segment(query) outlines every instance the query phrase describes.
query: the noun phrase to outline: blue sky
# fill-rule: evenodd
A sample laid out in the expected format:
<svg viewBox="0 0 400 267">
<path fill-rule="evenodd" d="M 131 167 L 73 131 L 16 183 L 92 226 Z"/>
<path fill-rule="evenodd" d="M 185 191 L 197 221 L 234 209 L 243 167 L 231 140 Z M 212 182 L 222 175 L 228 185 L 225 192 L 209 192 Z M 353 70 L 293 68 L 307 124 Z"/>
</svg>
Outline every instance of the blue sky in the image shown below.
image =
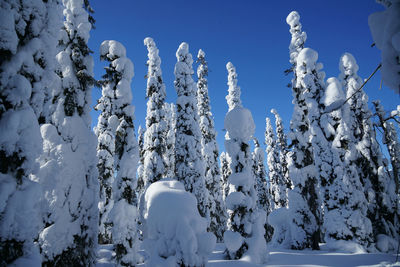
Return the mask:
<svg viewBox="0 0 400 267">
<path fill-rule="evenodd" d="M 368 27 L 368 15 L 384 8 L 372 0 L 347 0 L 323 1 L 319 0 L 295 1 L 277 1 L 255 0 L 242 1 L 212 0 L 199 1 L 185 0 L 118 0 L 114 1 L 100 0 L 92 0 L 91 3 L 95 11 L 96 29 L 92 31 L 89 46 L 94 51 L 95 67 L 95 76 L 98 80 L 103 73 L 104 62 L 99 61 L 99 46 L 103 40 L 117 40 L 127 48 L 127 56 L 133 61 L 135 68 L 135 76 L 132 81 L 133 103 L 136 107 L 135 127 L 145 126 L 146 104 L 145 96 L 147 51 L 143 43 L 144 37 L 152 37 L 158 46 L 162 63 L 163 78 L 166 85 L 168 103 L 176 101 L 176 92 L 173 85 L 174 76 L 173 71 L 176 60 L 175 52 L 182 41 L 187 42 L 194 58 L 199 48 L 204 49 L 209 66 L 209 94 L 221 151 L 223 151 L 223 120 L 228 108 L 225 99 L 227 92 L 227 79 L 226 62 L 231 61 L 238 71 L 238 83 L 241 87 L 243 105 L 251 110 L 256 124 L 256 137 L 263 143 L 266 116 L 273 117 L 270 111 L 273 107 L 281 114 L 287 131 L 293 111 L 291 89 L 286 87 L 293 77 L 284 75 L 284 70 L 290 67 L 288 49 L 290 38 L 289 27 L 286 23 L 286 16 L 293 10 L 297 10 L 301 17 L 301 23 L 308 36 L 306 46 L 315 49 L 319 54 L 319 62 L 323 63 L 327 77 L 339 76 L 338 64 L 340 56 L 347 51 L 354 55 L 360 67 L 359 75 L 363 78 L 367 78 L 380 62 L 380 50 L 370 46 L 373 42 Z M 380 90 L 380 73 L 378 72 L 364 88 L 371 100 L 380 99 L 386 110 L 394 109 L 400 102 L 400 97 L 386 87 Z M 102 92 L 99 88 L 93 88 L 93 105 Z M 97 122 L 97 113 L 93 111 L 93 123 Z"/>
</svg>

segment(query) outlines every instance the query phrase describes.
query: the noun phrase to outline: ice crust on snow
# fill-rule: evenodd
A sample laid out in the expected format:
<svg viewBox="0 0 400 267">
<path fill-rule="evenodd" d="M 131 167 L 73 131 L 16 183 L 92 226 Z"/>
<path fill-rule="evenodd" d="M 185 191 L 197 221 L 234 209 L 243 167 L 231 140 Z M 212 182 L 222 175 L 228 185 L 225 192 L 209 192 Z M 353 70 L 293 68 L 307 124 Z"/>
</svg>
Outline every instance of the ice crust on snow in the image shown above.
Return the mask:
<svg viewBox="0 0 400 267">
<path fill-rule="evenodd" d="M 215 246 L 216 240 L 215 236 L 211 233 L 206 232 L 207 227 L 207 223 L 206 219 L 201 217 L 198 211 L 196 198 L 193 194 L 186 192 L 184 186 L 181 182 L 170 179 L 164 179 L 150 185 L 146 191 L 144 197 L 144 208 L 143 212 L 144 224 L 143 232 L 144 242 L 144 246 L 149 253 L 150 258 L 148 262 L 148 266 L 171 266 L 175 267 L 181 263 L 187 266 L 201 266 L 207 263 L 208 256 L 213 250 Z"/>
</svg>

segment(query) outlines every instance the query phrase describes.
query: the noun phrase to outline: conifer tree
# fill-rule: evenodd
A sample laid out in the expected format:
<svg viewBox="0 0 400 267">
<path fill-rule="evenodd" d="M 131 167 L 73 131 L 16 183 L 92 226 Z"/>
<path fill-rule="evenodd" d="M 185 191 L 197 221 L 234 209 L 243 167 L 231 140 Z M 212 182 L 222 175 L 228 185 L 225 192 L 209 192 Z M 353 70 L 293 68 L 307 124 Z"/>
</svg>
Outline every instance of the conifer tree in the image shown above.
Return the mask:
<svg viewBox="0 0 400 267">
<path fill-rule="evenodd" d="M 264 163 L 264 152 L 260 146 L 258 140 L 254 137 L 254 150 L 252 154 L 252 162 L 253 174 L 255 178 L 255 186 L 257 193 L 257 208 L 260 210 L 265 211 L 266 217 L 267 215 L 266 221 L 272 209 L 271 204 L 272 200 L 267 183 L 267 174 Z M 268 243 L 270 241 L 273 233 L 273 228 L 266 222 L 264 226 L 265 230 L 265 238 Z"/>
<path fill-rule="evenodd" d="M 253 249 L 251 240 L 258 240 L 257 246 L 260 246 L 255 254 L 258 258 L 259 263 L 263 263 L 263 255 L 258 254 L 264 250 L 262 246 L 266 243 L 264 237 L 265 232 L 264 227 L 266 216 L 265 212 L 257 210 L 257 193 L 255 187 L 255 181 L 252 169 L 252 160 L 248 142 L 254 133 L 255 127 L 253 119 L 250 111 L 242 107 L 240 97 L 240 87 L 237 86 L 237 78 L 236 71 L 232 63 L 227 63 L 228 77 L 228 96 L 226 97 L 229 107 L 229 111 L 225 117 L 224 125 L 227 132 L 225 139 L 225 145 L 228 155 L 227 159 L 230 166 L 231 173 L 228 179 L 229 187 L 229 193 L 226 199 L 226 203 L 229 218 L 227 224 L 228 228 L 224 235 L 224 241 L 227 248 L 226 254 L 229 259 L 239 259 L 248 251 Z"/>
<path fill-rule="evenodd" d="M 222 152 L 220 155 L 219 159 L 220 161 L 220 170 L 222 178 L 223 199 L 225 201 L 226 198 L 229 192 L 229 188 L 228 177 L 230 176 L 231 172 L 228 161 L 226 152 Z"/>
<path fill-rule="evenodd" d="M 267 145 L 266 149 L 267 157 L 267 161 L 269 173 L 269 179 L 271 198 L 271 210 L 277 209 L 283 207 L 288 207 L 288 190 L 286 181 L 283 172 L 282 167 L 279 156 L 279 152 L 276 137 L 270 120 L 267 116 L 266 121 L 265 144 Z"/>
<path fill-rule="evenodd" d="M 0 266 L 6 266 L 18 258 L 40 253 L 35 248 L 34 243 L 42 226 L 41 210 L 39 200 L 41 196 L 41 186 L 30 178 L 30 174 L 37 174 L 38 164 L 34 161 L 42 152 L 42 139 L 40 135 L 39 123 L 43 123 L 48 114 L 44 105 L 52 93 L 52 86 L 58 86 L 55 72 L 55 57 L 59 31 L 62 19 L 59 1 L 32 1 L 24 2 L 8 0 L 0 2 L 0 9 L 2 24 L 0 31 L 0 129 L 0 186 L 1 190 L 0 211 Z"/>
<path fill-rule="evenodd" d="M 90 110 L 91 106 L 91 89 L 94 83 L 93 72 L 93 63 L 88 46 L 89 32 L 92 26 L 87 11 L 88 2 L 80 0 L 64 0 L 64 26 L 61 31 L 61 38 L 59 42 L 59 52 L 56 57 L 58 64 L 57 73 L 61 80 L 61 89 L 53 92 L 53 97 L 49 110 L 51 110 L 50 124 L 44 124 L 41 128 L 42 137 L 44 142 L 44 152 L 39 160 L 41 167 L 38 178 L 44 189 L 43 206 L 46 207 L 44 219 L 46 226 L 41 232 L 39 238 L 43 260 L 42 266 L 89 266 L 94 264 L 98 229 L 98 175 L 96 167 L 97 159 L 95 155 L 96 139 L 90 128 L 91 124 Z"/>
<path fill-rule="evenodd" d="M 373 234 L 376 241 L 379 235 L 382 234 L 393 236 L 393 206 L 391 202 L 386 200 L 387 184 L 384 182 L 389 179 L 384 167 L 383 156 L 379 145 L 376 140 L 376 136 L 371 119 L 372 113 L 368 106 L 368 97 L 364 91 L 359 89 L 364 81 L 357 74 L 359 68 L 355 59 L 351 54 L 345 53 L 341 58 L 339 64 L 340 73 L 339 79 L 345 91 L 347 102 L 350 108 L 348 118 L 348 123 L 351 137 L 354 141 L 357 152 L 354 160 L 357 166 L 360 179 L 365 191 L 365 196 L 368 202 L 368 217 L 372 224 Z"/>
<path fill-rule="evenodd" d="M 177 110 L 176 129 L 175 152 L 175 171 L 177 180 L 182 182 L 185 186 L 186 191 L 193 193 L 196 197 L 198 202 L 198 208 L 201 216 L 209 218 L 208 199 L 208 191 L 205 184 L 205 166 L 201 152 L 201 131 L 199 125 L 199 119 L 197 107 L 196 92 L 196 86 L 192 78 L 194 72 L 192 66 L 193 61 L 192 56 L 189 52 L 189 48 L 188 44 L 183 42 L 179 47 L 176 53 L 177 61 L 174 71 L 175 77 L 174 85 L 178 95 L 176 106 Z"/>
<path fill-rule="evenodd" d="M 326 114 L 322 114 L 321 121 L 325 122 L 324 129 L 330 129 L 323 133 L 331 143 L 330 149 L 332 158 L 331 167 L 331 173 L 326 181 L 325 192 L 325 214 L 324 218 L 325 240 L 328 244 L 333 240 L 353 241 L 368 248 L 372 241 L 372 226 L 370 221 L 367 217 L 367 210 L 368 208 L 364 193 L 364 189 L 361 183 L 355 159 L 356 150 L 354 141 L 351 137 L 349 125 L 349 106 L 345 103 L 342 107 L 329 113 L 326 118 Z M 344 94 L 338 79 L 334 78 L 327 79 L 327 87 L 322 103 L 326 107 L 331 106 L 334 101 L 344 102 Z M 327 155 L 327 150 L 323 152 Z"/>
<path fill-rule="evenodd" d="M 306 38 L 306 34 L 301 29 L 300 16 L 295 10 L 288 15 L 286 22 L 290 25 L 290 30 L 292 37 L 289 48 L 290 52 L 290 61 L 294 75 L 292 82 L 292 92 L 294 99 L 294 110 L 290 126 L 291 130 L 290 135 L 292 152 L 288 160 L 288 167 L 290 176 L 293 182 L 294 189 L 289 193 L 290 213 L 291 242 L 294 249 L 303 249 L 308 247 L 315 249 L 319 248 L 320 225 L 321 221 L 320 206 L 320 200 L 318 194 L 318 182 L 316 178 L 316 171 L 314 163 L 313 150 L 310 140 L 310 127 L 307 116 L 308 110 L 305 100 L 306 95 L 304 91 L 304 87 L 297 85 L 298 81 L 297 73 L 296 69 L 298 65 L 298 55 L 303 49 Z"/>
<path fill-rule="evenodd" d="M 287 159 L 289 150 L 288 149 L 287 141 L 287 137 L 284 131 L 284 128 L 282 119 L 278 113 L 275 109 L 271 109 L 271 113 L 273 113 L 275 117 L 276 133 L 276 143 L 277 149 L 279 152 L 279 159 L 282 170 L 282 172 L 285 182 L 287 189 L 287 190 L 291 190 L 292 186 L 292 183 L 289 176 Z"/>
<path fill-rule="evenodd" d="M 117 41 L 111 40 L 102 42 L 100 49 L 101 58 L 110 62 L 107 72 L 102 81 L 103 88 L 108 88 L 114 96 L 112 100 L 113 114 L 116 118 L 117 125 L 112 133 L 115 135 L 114 164 L 116 175 L 113 187 L 113 191 L 114 204 L 110 212 L 109 217 L 112 224 L 111 230 L 114 247 L 116 261 L 119 266 L 135 266 L 138 262 L 137 248 L 138 244 L 137 231 L 137 198 L 135 193 L 137 164 L 139 160 L 139 153 L 138 144 L 136 140 L 133 121 L 134 119 L 134 106 L 131 105 L 132 95 L 130 84 L 134 74 L 132 62 L 126 56 L 126 50 L 124 46 Z"/>
<path fill-rule="evenodd" d="M 165 87 L 162 78 L 162 74 L 160 65 L 161 61 L 158 50 L 155 43 L 152 38 L 148 37 L 143 41 L 148 50 L 148 56 L 147 67 L 148 65 L 147 82 L 146 97 L 148 98 L 146 120 L 146 130 L 144 136 L 144 143 L 143 147 L 144 153 L 144 160 L 143 171 L 144 187 L 147 188 L 152 183 L 166 177 L 166 161 L 165 163 L 167 128 L 164 106 L 166 94 Z"/>
<path fill-rule="evenodd" d="M 165 161 L 167 162 L 166 177 L 175 177 L 175 140 L 176 118 L 176 108 L 175 104 L 171 103 L 165 103 L 166 116 L 167 122 L 168 120 L 167 127 L 166 149 L 166 159 Z"/>
<path fill-rule="evenodd" d="M 197 104 L 200 122 L 199 123 L 200 129 L 202 133 L 202 156 L 205 161 L 205 180 L 207 189 L 209 192 L 210 223 L 209 230 L 214 233 L 219 241 L 222 241 L 227 217 L 222 195 L 222 182 L 218 162 L 218 158 L 219 154 L 216 139 L 216 133 L 214 125 L 213 117 L 211 112 L 210 101 L 208 94 L 208 83 L 207 79 L 208 73 L 208 66 L 205 57 L 204 51 L 200 49 L 197 57 L 200 64 L 197 70 L 198 81 L 197 84 Z"/>
<path fill-rule="evenodd" d="M 138 138 L 139 158 L 139 164 L 137 170 L 138 175 L 137 173 L 138 179 L 137 177 L 136 191 L 137 195 L 139 195 L 143 192 L 144 184 L 143 176 L 144 160 L 144 149 L 143 151 L 144 145 L 144 134 L 145 130 L 139 124 L 138 131 Z"/>
</svg>

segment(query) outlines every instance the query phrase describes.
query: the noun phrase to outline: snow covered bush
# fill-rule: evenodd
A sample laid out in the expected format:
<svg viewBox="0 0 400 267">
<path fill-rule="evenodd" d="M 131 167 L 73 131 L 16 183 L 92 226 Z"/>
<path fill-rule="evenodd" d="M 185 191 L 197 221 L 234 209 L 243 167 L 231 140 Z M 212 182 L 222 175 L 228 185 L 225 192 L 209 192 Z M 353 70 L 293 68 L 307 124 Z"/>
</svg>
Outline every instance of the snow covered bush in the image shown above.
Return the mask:
<svg viewBox="0 0 400 267">
<path fill-rule="evenodd" d="M 166 154 L 167 126 L 165 106 L 164 106 L 166 94 L 165 87 L 162 77 L 161 64 L 161 60 L 159 56 L 159 52 L 153 39 L 149 37 L 144 39 L 144 43 L 147 47 L 148 53 L 147 67 L 148 66 L 147 80 L 146 99 L 148 97 L 146 119 L 146 130 L 144 134 L 144 143 L 143 147 L 144 153 L 144 160 L 143 171 L 144 187 L 146 188 L 152 183 L 166 177 Z"/>
<path fill-rule="evenodd" d="M 228 211 L 228 229 L 224 234 L 224 241 L 226 248 L 227 258 L 232 259 L 248 258 L 257 263 L 263 263 L 266 259 L 266 242 L 264 238 L 265 231 L 264 228 L 266 217 L 265 211 L 257 210 L 257 193 L 255 189 L 255 181 L 252 170 L 252 160 L 248 142 L 251 140 L 255 130 L 254 122 L 250 111 L 242 107 L 236 84 L 231 78 L 236 76 L 234 69 L 233 64 L 229 62 L 227 68 L 229 74 L 228 78 L 229 92 L 227 99 L 229 107 L 229 112 L 225 115 L 224 126 L 227 131 L 225 142 L 225 147 L 228 154 L 227 161 L 228 161 L 232 172 L 228 178 L 229 188 L 229 193 L 225 200 Z M 236 85 L 231 88 L 234 83 Z"/>
<path fill-rule="evenodd" d="M 197 106 L 196 91 L 196 86 L 192 78 L 194 72 L 192 66 L 193 61 L 192 56 L 189 52 L 189 47 L 187 43 L 181 43 L 176 53 L 177 61 L 174 71 L 175 77 L 174 83 L 178 98 L 176 104 L 177 111 L 176 128 L 175 153 L 175 166 L 176 178 L 184 184 L 187 191 L 192 193 L 197 197 L 199 211 L 201 216 L 209 218 L 209 214 L 208 191 L 205 184 L 205 164 L 201 152 L 201 142 L 202 136 L 199 124 L 199 118 Z"/>
<path fill-rule="evenodd" d="M 213 251 L 216 241 L 215 236 L 211 233 L 206 232 L 207 227 L 207 223 L 206 219 L 201 217 L 198 211 L 196 197 L 192 194 L 186 191 L 184 186 L 181 182 L 170 179 L 164 179 L 160 181 L 152 183 L 145 192 L 143 216 L 144 220 L 143 234 L 144 238 L 144 246 L 146 251 L 150 256 L 146 266 L 155 267 L 173 267 L 180 266 L 195 267 L 205 266 L 207 262 L 209 254 Z"/>
<path fill-rule="evenodd" d="M 381 60 L 382 67 L 381 71 L 383 83 L 398 94 L 400 94 L 400 25 L 399 21 L 400 13 L 400 2 L 396 0 L 389 0 L 385 1 L 378 1 L 386 7 L 386 10 L 374 13 L 369 16 L 368 22 L 375 45 L 381 50 L 381 54 L 382 62 Z"/>
<path fill-rule="evenodd" d="M 209 228 L 216 236 L 218 241 L 222 241 L 226 223 L 227 216 L 223 200 L 222 183 L 218 162 L 218 158 L 219 154 L 216 139 L 217 134 L 215 130 L 213 118 L 211 111 L 210 101 L 208 93 L 208 83 L 207 79 L 208 73 L 208 68 L 204 51 L 200 49 L 197 57 L 200 64 L 197 70 L 198 81 L 197 84 L 197 103 L 200 122 L 199 123 L 200 129 L 202 133 L 202 155 L 205 161 L 205 178 L 206 186 L 209 192 L 209 200 L 210 224 Z"/>
<path fill-rule="evenodd" d="M 1 130 L 0 137 L 0 265 L 5 266 L 18 258 L 38 255 L 38 251 L 34 243 L 42 226 L 41 212 L 39 202 L 42 193 L 36 178 L 34 182 L 29 176 L 37 173 L 39 167 L 35 161 L 42 151 L 42 140 L 40 134 L 39 123 L 45 122 L 49 111 L 44 107 L 52 93 L 51 88 L 57 81 L 55 71 L 55 56 L 59 30 L 61 26 L 62 14 L 58 1 L 16 1 L 9 0 L 0 2 L 0 126 Z"/>
<path fill-rule="evenodd" d="M 90 129 L 91 123 L 90 111 L 91 107 L 91 89 L 93 85 L 93 60 L 87 45 L 91 24 L 88 19 L 89 16 L 85 8 L 89 2 L 80 0 L 64 0 L 64 26 L 61 30 L 61 38 L 58 43 L 59 52 L 56 57 L 58 66 L 56 71 L 61 81 L 60 87 L 54 87 L 53 96 L 51 100 L 49 122 L 52 124 L 45 124 L 41 126 L 44 153 L 39 159 L 41 167 L 37 178 L 43 187 L 43 200 L 45 228 L 41 232 L 39 238 L 44 266 L 63 265 L 93 265 L 95 258 L 95 250 L 97 245 L 98 223 L 98 191 L 96 145 L 96 139 Z"/>
</svg>

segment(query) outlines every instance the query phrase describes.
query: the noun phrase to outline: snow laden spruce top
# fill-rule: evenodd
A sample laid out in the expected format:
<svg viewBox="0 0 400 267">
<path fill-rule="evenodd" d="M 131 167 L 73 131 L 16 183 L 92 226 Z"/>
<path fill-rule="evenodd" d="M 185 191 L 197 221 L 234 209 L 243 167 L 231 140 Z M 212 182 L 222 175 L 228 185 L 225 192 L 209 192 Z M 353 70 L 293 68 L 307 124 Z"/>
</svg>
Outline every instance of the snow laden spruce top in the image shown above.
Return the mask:
<svg viewBox="0 0 400 267">
<path fill-rule="evenodd" d="M 339 64 L 339 68 L 341 72 L 348 76 L 355 75 L 357 75 L 357 73 L 359 69 L 359 67 L 353 55 L 349 53 L 344 53 L 340 59 Z"/>
<path fill-rule="evenodd" d="M 345 99 L 345 97 L 341 84 L 337 78 L 336 77 L 332 77 L 327 80 L 327 85 L 324 97 L 323 96 L 323 101 L 326 110 L 333 110 L 340 107 L 343 103 Z"/>
<path fill-rule="evenodd" d="M 241 139 L 245 141 L 245 142 L 250 141 L 255 131 L 255 124 L 253 120 L 251 112 L 247 109 L 242 107 L 237 107 L 232 110 L 228 112 L 226 116 L 224 121 L 224 125 L 225 129 L 229 132 L 229 137 L 233 139 Z"/>
</svg>

